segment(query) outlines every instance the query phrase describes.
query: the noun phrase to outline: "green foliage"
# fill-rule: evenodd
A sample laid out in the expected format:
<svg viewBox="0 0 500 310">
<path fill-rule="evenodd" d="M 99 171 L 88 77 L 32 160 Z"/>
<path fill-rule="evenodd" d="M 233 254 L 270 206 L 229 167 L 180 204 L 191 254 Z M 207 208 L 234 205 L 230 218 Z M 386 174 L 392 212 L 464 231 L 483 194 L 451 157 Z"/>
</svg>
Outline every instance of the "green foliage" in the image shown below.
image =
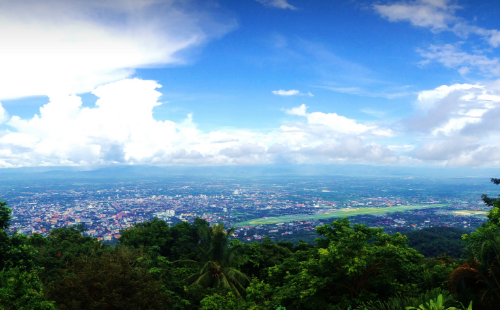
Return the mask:
<svg viewBox="0 0 500 310">
<path fill-rule="evenodd" d="M 385 302 L 379 301 L 371 301 L 366 303 L 365 306 L 368 310 L 398 310 L 410 308 L 427 303 L 431 300 L 437 300 L 441 296 L 443 306 L 449 307 L 457 305 L 457 301 L 453 299 L 449 292 L 440 288 L 437 288 L 432 290 L 427 291 L 415 296 L 402 295 L 398 295 L 391 297 Z"/>
<path fill-rule="evenodd" d="M 444 299 L 442 294 L 440 294 L 437 298 L 433 299 L 431 299 L 428 301 L 424 303 L 419 305 L 418 308 L 414 307 L 406 307 L 406 310 L 410 310 L 414 309 L 419 310 L 459 310 L 458 308 L 454 307 L 448 307 L 444 304 L 446 304 L 446 300 Z M 473 310 L 472 309 L 472 301 L 469 306 L 469 309 Z"/>
<path fill-rule="evenodd" d="M 494 309 L 496 305 L 500 302 L 500 234 L 500 228 L 495 225 L 489 225 L 479 228 L 474 232 L 469 235 L 464 235 L 464 239 L 467 243 L 468 261 L 457 268 L 450 274 L 449 284 L 450 291 L 461 301 L 474 300 L 474 303 L 482 307 Z"/>
<path fill-rule="evenodd" d="M 435 258 L 427 259 L 424 260 L 425 267 L 424 268 L 422 281 L 419 285 L 420 287 L 429 288 L 436 288 L 447 289 L 448 282 L 449 276 L 455 269 L 459 267 L 460 262 L 450 257 L 445 254 L 442 254 Z"/>
<path fill-rule="evenodd" d="M 250 281 L 246 275 L 234 267 L 238 266 L 243 262 L 243 258 L 240 252 L 240 247 L 230 247 L 229 237 L 235 228 L 225 231 L 223 223 L 203 229 L 201 233 L 203 237 L 202 247 L 200 247 L 201 257 L 199 261 L 187 260 L 177 261 L 180 263 L 199 267 L 199 272 L 195 273 L 186 279 L 190 285 L 196 284 L 203 287 L 222 288 L 230 288 L 236 297 L 242 297 L 246 294 L 245 287 Z"/>
<path fill-rule="evenodd" d="M 417 250 L 426 257 L 430 258 L 432 257 L 436 257 L 442 254 L 446 254 L 454 258 L 461 258 L 463 255 L 463 250 L 467 244 L 462 240 L 461 236 L 468 232 L 464 230 L 452 227 L 429 227 L 406 234 L 409 240 L 408 245 L 409 246 Z"/>
<path fill-rule="evenodd" d="M 40 268 L 36 267 L 33 261 L 36 256 L 36 250 L 28 244 L 25 236 L 15 233 L 10 237 L 6 231 L 10 226 L 11 210 L 4 201 L 0 201 L 0 303 L 1 309 L 55 309 L 53 302 L 48 301 L 42 291 L 42 287 L 38 275 Z"/>
<path fill-rule="evenodd" d="M 463 239 L 466 243 L 467 262 L 461 265 L 450 274 L 448 286 L 450 290 L 456 298 L 463 302 L 473 300 L 478 309 L 497 309 L 500 301 L 500 199 L 491 199 L 483 194 L 483 201 L 488 205 L 493 207 L 488 214 L 488 221 L 469 235 L 463 235 Z M 500 184 L 500 179 L 492 179 L 493 184 Z"/>
<path fill-rule="evenodd" d="M 54 302 L 48 301 L 43 292 L 42 286 L 35 269 L 33 269 L 29 272 L 19 267 L 14 267 L 0 271 L 0 308 L 6 310 L 14 310 L 18 309 L 29 310 L 55 310 Z"/>
<path fill-rule="evenodd" d="M 185 222 L 177 224 L 170 228 L 165 221 L 157 219 L 141 223 L 136 223 L 133 228 L 123 231 L 119 240 L 120 244 L 137 248 L 144 247 L 148 250 L 158 246 L 158 253 L 172 261 L 183 259 L 189 259 L 194 260 L 199 259 L 198 254 L 198 247 L 202 237 L 199 233 L 208 227 L 208 222 L 202 219 L 196 218 L 193 224 Z"/>
<path fill-rule="evenodd" d="M 83 236 L 84 226 L 77 226 L 53 229 L 48 237 L 35 234 L 29 238 L 16 234 L 8 235 L 10 211 L 5 202 L 0 203 L 0 309 L 205 309 L 228 309 L 279 310 L 312 309 L 341 310 L 347 309 L 366 310 L 418 309 L 423 310 L 454 309 L 462 302 L 477 310 L 498 308 L 500 296 L 500 200 L 483 196 L 484 200 L 492 206 L 488 222 L 475 232 L 458 239 L 462 231 L 446 228 L 431 228 L 406 235 L 384 235 L 382 228 L 370 228 L 364 225 L 353 225 L 345 218 L 317 228 L 316 246 L 298 240 L 275 242 L 268 238 L 249 244 L 230 239 L 234 229 L 226 230 L 222 224 L 210 226 L 202 219 L 170 226 L 158 219 L 135 224 L 133 228 L 123 231 L 118 246 L 105 245 L 93 238 Z M 467 259 L 456 260 L 465 245 Z"/>
<path fill-rule="evenodd" d="M 351 304 L 359 304 L 374 299 L 385 299 L 396 294 L 409 293 L 417 290 L 416 285 L 422 278 L 422 256 L 415 250 L 406 246 L 407 238 L 399 234 L 390 236 L 382 233 L 382 229 L 375 229 L 360 225 L 351 226 L 350 222 L 345 218 L 317 228 L 318 235 L 326 237 L 327 245 L 322 241 L 319 248 L 313 248 L 306 251 L 298 251 L 290 258 L 285 260 L 283 264 L 269 268 L 269 282 L 275 286 L 276 292 L 274 296 L 279 303 L 291 309 L 333 309 L 334 305 L 345 309 Z"/>
<path fill-rule="evenodd" d="M 281 264 L 285 259 L 291 257 L 292 253 L 293 245 L 292 243 L 290 248 L 287 243 L 284 247 L 283 243 L 279 244 L 268 238 L 264 238 L 261 242 L 254 242 L 250 244 L 244 244 L 236 240 L 232 241 L 231 246 L 235 248 L 240 248 L 241 255 L 243 255 L 245 259 L 245 263 L 240 266 L 241 271 L 249 276 L 254 276 L 263 279 L 267 277 L 267 273 L 266 269 L 273 266 Z"/>
<path fill-rule="evenodd" d="M 263 281 L 259 281 L 257 278 L 253 278 L 252 281 L 245 291 L 247 291 L 246 300 L 252 303 L 257 306 L 257 309 L 264 309 L 273 308 L 273 306 L 276 306 L 274 300 L 274 295 L 273 297 L 275 291 L 273 287 L 269 284 Z"/>
<path fill-rule="evenodd" d="M 0 230 L 5 230 L 9 228 L 10 227 L 11 213 L 11 209 L 7 207 L 7 202 L 3 201 L 0 201 Z"/>
<path fill-rule="evenodd" d="M 226 296 L 215 293 L 215 294 L 205 297 L 201 302 L 201 310 L 244 310 L 248 309 L 244 301 L 240 298 L 235 297 L 230 291 Z"/>
<path fill-rule="evenodd" d="M 484 225 L 485 227 L 489 226 L 493 226 L 500 227 L 500 199 L 490 198 L 486 195 L 482 195 L 482 198 L 485 204 L 492 207 L 492 208 L 488 213 L 488 222 Z M 492 177 L 491 182 L 497 185 L 499 185 L 500 183 L 500 179 L 493 178 Z"/>
<path fill-rule="evenodd" d="M 31 269 L 33 266 L 33 259 L 36 251 L 26 243 L 27 239 L 24 235 L 19 235 L 15 232 L 11 237 L 6 230 L 10 227 L 11 209 L 7 207 L 7 203 L 4 201 L 0 201 L 0 269 L 9 268 L 20 267 L 27 270 Z"/>
<path fill-rule="evenodd" d="M 85 255 L 101 255 L 110 246 L 106 246 L 94 238 L 82 236 L 81 231 L 76 227 L 65 227 L 51 230 L 50 234 L 47 238 L 43 238 L 40 234 L 35 234 L 27 240 L 27 244 L 36 249 L 38 253 L 34 258 L 35 264 L 44 268 L 40 275 L 42 282 L 59 281 L 61 275 L 60 271 L 63 270 L 78 257 Z"/>
<path fill-rule="evenodd" d="M 106 251 L 100 255 L 93 253 L 89 255 L 75 257 L 67 268 L 60 270 L 61 276 L 59 280 L 46 283 L 47 296 L 56 301 L 58 309 L 172 309 L 170 293 L 165 291 L 160 281 L 154 279 L 155 270 L 152 270 L 142 263 L 144 259 L 142 251 L 122 247 L 118 247 Z"/>
</svg>

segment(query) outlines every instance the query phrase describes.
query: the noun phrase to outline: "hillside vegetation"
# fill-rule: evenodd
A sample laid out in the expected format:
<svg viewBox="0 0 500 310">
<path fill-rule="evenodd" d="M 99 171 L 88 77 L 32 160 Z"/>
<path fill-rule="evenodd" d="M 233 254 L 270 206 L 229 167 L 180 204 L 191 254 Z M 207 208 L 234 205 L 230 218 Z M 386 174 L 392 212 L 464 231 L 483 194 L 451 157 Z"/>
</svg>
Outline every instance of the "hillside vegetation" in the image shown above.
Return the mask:
<svg viewBox="0 0 500 310">
<path fill-rule="evenodd" d="M 353 224 L 346 218 L 315 228 L 318 236 L 315 244 L 278 242 L 269 239 L 247 244 L 231 238 L 232 231 L 221 224 L 210 226 L 205 220 L 197 219 L 192 223 L 185 222 L 171 226 L 158 219 L 138 224 L 123 232 L 117 245 L 111 246 L 83 235 L 84 227 L 80 226 L 53 229 L 48 237 L 40 236 L 8 235 L 10 212 L 6 202 L 0 202 L 0 309 L 254 309 L 258 310 L 277 309 L 332 309 L 400 310 L 409 307 L 424 309 L 497 309 L 500 300 L 500 218 L 500 201 L 484 196 L 483 200 L 492 208 L 484 225 L 468 235 L 457 229 L 438 227 L 410 233 L 406 236 L 399 234 L 387 235 L 382 229 Z"/>
</svg>

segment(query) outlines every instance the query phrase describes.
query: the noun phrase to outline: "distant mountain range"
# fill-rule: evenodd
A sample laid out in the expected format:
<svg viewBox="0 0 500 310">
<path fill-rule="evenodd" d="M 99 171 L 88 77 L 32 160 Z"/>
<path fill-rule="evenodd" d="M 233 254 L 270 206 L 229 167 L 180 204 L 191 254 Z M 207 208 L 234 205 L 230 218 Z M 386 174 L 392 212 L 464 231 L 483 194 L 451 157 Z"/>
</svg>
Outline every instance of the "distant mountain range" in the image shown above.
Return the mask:
<svg viewBox="0 0 500 310">
<path fill-rule="evenodd" d="M 284 176 L 324 176 L 381 177 L 417 177 L 450 178 L 478 177 L 483 178 L 500 177 L 500 168 L 439 167 L 409 167 L 387 166 L 357 165 L 348 164 L 342 165 L 338 164 L 324 165 L 307 165 L 266 165 L 244 166 L 212 166 L 194 167 L 166 166 L 162 167 L 154 166 L 120 166 L 80 167 L 41 167 L 19 168 L 8 168 L 0 169 L 0 177 L 9 179 L 26 178 L 110 178 L 163 177 L 176 176 L 189 177 L 193 176 L 200 177 L 261 177 Z"/>
</svg>

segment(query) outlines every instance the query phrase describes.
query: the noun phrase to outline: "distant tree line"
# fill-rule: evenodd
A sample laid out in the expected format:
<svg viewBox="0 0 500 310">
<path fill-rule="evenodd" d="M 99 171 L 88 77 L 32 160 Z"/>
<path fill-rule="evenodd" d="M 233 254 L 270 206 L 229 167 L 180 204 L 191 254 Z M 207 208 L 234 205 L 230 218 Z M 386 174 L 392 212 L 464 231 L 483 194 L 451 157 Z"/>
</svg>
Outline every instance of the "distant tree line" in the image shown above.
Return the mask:
<svg viewBox="0 0 500 310">
<path fill-rule="evenodd" d="M 295 245 L 291 242 L 276 242 L 268 238 L 248 244 L 231 238 L 234 229 L 227 229 L 221 224 L 210 226 L 205 220 L 197 219 L 192 223 L 183 222 L 172 226 L 158 219 L 135 224 L 133 228 L 123 231 L 118 243 L 113 246 L 83 235 L 84 227 L 80 226 L 53 229 L 47 237 L 37 234 L 27 237 L 16 233 L 8 235 L 11 212 L 6 202 L 0 202 L 0 309 L 254 309 L 258 310 L 277 309 L 385 310 L 418 309 L 498 309 L 500 301 L 500 201 L 483 195 L 483 200 L 492 207 L 485 224 L 468 235 L 456 228 L 436 227 L 410 233 L 406 236 L 399 233 L 388 235 L 381 229 L 352 223 L 346 218 L 316 228 L 317 238 L 313 244 L 300 241 Z"/>
</svg>

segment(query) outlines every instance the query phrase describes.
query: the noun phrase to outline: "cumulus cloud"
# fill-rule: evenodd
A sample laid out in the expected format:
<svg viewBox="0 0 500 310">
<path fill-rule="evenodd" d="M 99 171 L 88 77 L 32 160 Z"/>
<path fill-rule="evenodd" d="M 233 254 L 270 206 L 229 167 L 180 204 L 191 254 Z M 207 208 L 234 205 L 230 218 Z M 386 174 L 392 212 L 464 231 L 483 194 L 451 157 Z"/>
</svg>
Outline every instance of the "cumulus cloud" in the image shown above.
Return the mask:
<svg viewBox="0 0 500 310">
<path fill-rule="evenodd" d="M 460 132 L 470 130 L 471 127 L 476 127 L 480 124 L 484 124 L 484 119 L 495 113 L 500 104 L 500 98 L 499 94 L 493 87 L 484 85 L 459 84 L 455 84 L 450 86 L 443 85 L 433 90 L 423 91 L 418 95 L 417 112 L 413 118 L 406 122 L 407 126 L 412 130 L 430 133 L 435 136 L 443 135 L 447 136 Z M 484 130 L 488 130 L 494 127 L 485 127 Z"/>
<path fill-rule="evenodd" d="M 282 9 L 287 9 L 294 10 L 298 9 L 296 7 L 288 3 L 287 0 L 255 0 L 266 6 L 271 7 Z"/>
<path fill-rule="evenodd" d="M 42 166 L 80 166 L 118 164 L 183 165 L 218 165 L 288 163 L 316 163 L 338 161 L 347 162 L 392 163 L 399 158 L 388 148 L 371 140 L 392 137 L 392 130 L 371 124 L 363 124 L 335 113 L 308 112 L 305 105 L 286 110 L 286 113 L 302 117 L 303 121 L 284 125 L 266 133 L 235 129 L 221 131 L 203 132 L 198 129 L 193 115 L 189 114 L 181 122 L 158 121 L 153 118 L 153 108 L 161 104 L 160 94 L 157 90 L 160 86 L 157 82 L 137 79 L 125 79 L 97 87 L 92 93 L 98 97 L 94 107 L 83 107 L 81 99 L 78 95 L 51 95 L 48 103 L 41 107 L 39 114 L 27 119 L 14 115 L 6 123 L 11 129 L 0 134 L 0 167 Z"/>
<path fill-rule="evenodd" d="M 1 103 L 0 104 L 0 124 L 2 124 L 6 121 L 8 120 L 8 114 Z"/>
<path fill-rule="evenodd" d="M 317 156 L 326 158 L 329 161 L 334 161 L 336 162 L 355 159 L 368 162 L 383 163 L 394 163 L 399 160 L 399 156 L 395 155 L 395 153 L 387 147 L 376 143 L 366 143 L 358 137 L 346 137 L 337 142 L 339 143 L 326 142 L 314 147 L 306 147 L 300 150 L 300 153 L 312 156 Z"/>
<path fill-rule="evenodd" d="M 0 0 L 0 40 L 3 44 L 0 53 L 0 99 L 9 99 L 39 95 L 50 95 L 60 93 L 83 93 L 93 90 L 96 86 L 129 77 L 134 73 L 134 69 L 183 63 L 185 60 L 179 53 L 185 50 L 202 44 L 211 38 L 221 36 L 235 27 L 235 21 L 219 22 L 208 13 L 197 11 L 196 7 L 185 1 L 167 0 L 128 1 L 110 0 L 76 0 L 72 1 L 54 0 L 41 1 L 18 0 Z"/>
<path fill-rule="evenodd" d="M 307 123 L 297 123 L 292 125 L 294 126 L 286 125 L 282 126 L 282 130 L 290 132 L 298 131 L 302 133 L 306 132 L 313 135 L 322 136 L 338 137 L 340 135 L 359 135 L 365 137 L 371 136 L 386 137 L 390 137 L 394 136 L 393 130 L 386 128 L 382 128 L 375 125 L 368 125 L 357 123 L 354 119 L 350 119 L 335 113 L 329 113 L 317 112 L 307 113 L 307 108 L 304 104 L 302 105 L 291 109 L 285 110 L 286 113 L 292 115 L 305 116 L 307 119 Z"/>
<path fill-rule="evenodd" d="M 416 114 L 411 118 L 404 121 L 409 130 L 420 133 L 423 140 L 427 141 L 412 151 L 412 155 L 417 159 L 442 162 L 448 165 L 470 166 L 489 165 L 496 165 L 500 164 L 498 153 L 500 142 L 498 138 L 500 131 L 498 120 L 500 116 L 500 92 L 499 81 L 482 85 L 478 84 L 474 85 L 466 84 L 443 85 L 433 90 L 424 91 L 419 94 Z"/>
<path fill-rule="evenodd" d="M 281 96 L 297 96 L 295 95 L 304 96 L 308 96 L 313 97 L 313 94 L 309 92 L 306 94 L 302 93 L 301 94 L 299 90 L 288 90 L 288 91 L 279 89 L 281 90 L 273 91 L 272 92 L 273 94 Z"/>
</svg>

